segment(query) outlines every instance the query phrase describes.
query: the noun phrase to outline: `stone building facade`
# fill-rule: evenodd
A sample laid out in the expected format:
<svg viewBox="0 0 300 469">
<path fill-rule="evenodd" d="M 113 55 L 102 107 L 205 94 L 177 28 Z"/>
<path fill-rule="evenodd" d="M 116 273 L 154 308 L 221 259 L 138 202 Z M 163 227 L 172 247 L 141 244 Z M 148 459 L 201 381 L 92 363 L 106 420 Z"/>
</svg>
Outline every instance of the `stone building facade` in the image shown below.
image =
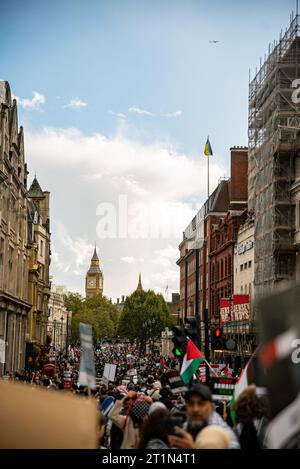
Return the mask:
<svg viewBox="0 0 300 469">
<path fill-rule="evenodd" d="M 69 293 L 66 287 L 59 285 L 55 285 L 51 283 L 51 293 L 49 301 L 48 335 L 51 337 L 51 344 L 55 349 L 59 349 L 61 350 L 68 346 L 71 333 L 71 328 L 72 312 L 67 309 L 65 305 L 65 298 Z"/>
<path fill-rule="evenodd" d="M 35 176 L 28 192 L 28 236 L 29 258 L 29 274 L 28 297 L 31 307 L 28 318 L 27 331 L 27 355 L 32 356 L 34 346 L 43 347 L 46 343 L 47 329 L 47 325 L 49 313 L 48 303 L 50 295 L 50 282 L 49 278 L 50 258 L 50 233 L 49 192 L 42 190 L 38 181 Z"/>
<path fill-rule="evenodd" d="M 16 99 L 12 100 L 9 83 L 1 81 L 0 86 L 0 338 L 5 349 L 5 357 L 1 358 L 5 363 L 0 364 L 0 374 L 22 370 L 25 363 L 25 347 L 27 319 L 30 308 L 28 292 L 29 252 L 27 247 L 28 239 L 27 190 L 27 169 L 24 154 L 24 137 L 22 128 L 18 128 L 17 106 Z"/>
</svg>

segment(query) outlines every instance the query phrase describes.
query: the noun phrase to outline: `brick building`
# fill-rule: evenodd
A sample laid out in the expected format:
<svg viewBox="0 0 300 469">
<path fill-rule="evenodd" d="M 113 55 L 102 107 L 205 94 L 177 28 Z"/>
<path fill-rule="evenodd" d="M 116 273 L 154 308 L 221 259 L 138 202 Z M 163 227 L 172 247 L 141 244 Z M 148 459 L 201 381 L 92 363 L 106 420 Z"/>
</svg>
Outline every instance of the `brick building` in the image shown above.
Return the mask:
<svg viewBox="0 0 300 469">
<path fill-rule="evenodd" d="M 238 217 L 242 215 L 247 206 L 247 147 L 232 147 L 231 152 L 231 178 L 220 180 L 217 187 L 187 227 L 183 233 L 183 239 L 179 246 L 180 256 L 176 264 L 180 267 L 180 316 L 182 320 L 188 316 L 198 315 L 203 322 L 203 308 L 208 308 L 210 318 L 213 310 L 216 320 L 218 315 L 217 297 L 211 293 L 211 279 L 215 278 L 216 272 L 215 270 L 212 278 L 212 270 L 211 259 L 214 259 L 214 269 L 216 269 L 215 256 L 220 256 L 223 260 L 223 269 L 225 273 L 225 256 L 227 260 L 226 265 L 227 280 L 223 279 L 216 284 L 214 279 L 213 285 L 220 295 L 221 290 L 231 291 L 233 287 L 233 266 L 234 244 L 240 222 Z M 218 236 L 216 227 L 221 228 L 223 244 L 218 246 L 220 252 L 213 254 L 216 249 L 215 243 Z M 201 338 L 203 343 L 204 332 L 202 321 L 201 326 Z M 225 237 L 225 230 L 229 231 Z M 221 243 L 221 237 L 218 242 Z"/>
<path fill-rule="evenodd" d="M 246 210 L 242 211 L 234 210 L 229 210 L 224 218 L 220 218 L 218 224 L 213 224 L 210 234 L 210 250 L 209 254 L 210 272 L 210 296 L 209 307 L 212 318 L 219 318 L 219 313 L 220 299 L 231 297 L 233 293 L 234 281 L 234 256 L 235 244 L 237 239 L 239 227 L 246 218 Z"/>
</svg>

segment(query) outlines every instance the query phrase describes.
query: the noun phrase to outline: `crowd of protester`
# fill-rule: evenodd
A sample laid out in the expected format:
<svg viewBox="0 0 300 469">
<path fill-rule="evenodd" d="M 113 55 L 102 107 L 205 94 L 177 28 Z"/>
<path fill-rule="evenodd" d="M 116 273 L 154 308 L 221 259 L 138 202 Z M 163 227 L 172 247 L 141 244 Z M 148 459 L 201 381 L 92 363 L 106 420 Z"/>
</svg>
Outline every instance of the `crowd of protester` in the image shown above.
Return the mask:
<svg viewBox="0 0 300 469">
<path fill-rule="evenodd" d="M 172 388 L 169 377 L 179 372 L 179 360 L 175 358 L 164 358 L 157 352 L 144 354 L 134 345 L 127 343 L 105 343 L 95 348 L 96 389 L 90 394 L 87 389 L 79 385 L 80 346 L 69 346 L 67 350 L 52 352 L 52 362 L 40 369 L 26 370 L 13 376 L 6 375 L 4 379 L 13 379 L 51 389 L 64 389 L 66 393 L 78 394 L 95 399 L 99 412 L 97 434 L 99 448 L 115 450 L 120 449 L 166 449 L 170 448 L 187 449 L 251 449 L 266 448 L 267 441 L 268 404 L 266 398 L 257 397 L 255 386 L 249 386 L 239 397 L 232 408 L 228 402 L 214 402 L 210 388 L 197 380 L 186 390 Z M 106 363 L 117 365 L 113 383 L 103 379 L 103 374 Z M 235 421 L 230 417 L 234 411 Z"/>
</svg>

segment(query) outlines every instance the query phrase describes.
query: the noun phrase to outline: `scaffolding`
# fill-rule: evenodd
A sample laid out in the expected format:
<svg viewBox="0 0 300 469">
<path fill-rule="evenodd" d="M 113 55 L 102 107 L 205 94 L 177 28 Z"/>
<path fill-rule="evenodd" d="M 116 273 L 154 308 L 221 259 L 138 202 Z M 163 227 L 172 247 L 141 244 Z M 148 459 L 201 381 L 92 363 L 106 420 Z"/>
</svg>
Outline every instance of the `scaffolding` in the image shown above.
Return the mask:
<svg viewBox="0 0 300 469">
<path fill-rule="evenodd" d="M 248 145 L 249 149 L 248 173 L 249 209 L 255 211 L 255 295 L 259 295 L 274 287 L 277 282 L 294 278 L 296 266 L 296 255 L 294 243 L 295 217 L 295 209 L 291 195 L 291 186 L 294 180 L 294 164 L 295 156 L 300 146 L 300 104 L 293 102 L 292 95 L 295 90 L 295 85 L 300 89 L 300 83 L 294 82 L 300 75 L 300 51 L 299 14 L 290 17 L 290 26 L 283 35 L 281 31 L 279 41 L 270 46 L 268 55 L 249 85 Z"/>
</svg>

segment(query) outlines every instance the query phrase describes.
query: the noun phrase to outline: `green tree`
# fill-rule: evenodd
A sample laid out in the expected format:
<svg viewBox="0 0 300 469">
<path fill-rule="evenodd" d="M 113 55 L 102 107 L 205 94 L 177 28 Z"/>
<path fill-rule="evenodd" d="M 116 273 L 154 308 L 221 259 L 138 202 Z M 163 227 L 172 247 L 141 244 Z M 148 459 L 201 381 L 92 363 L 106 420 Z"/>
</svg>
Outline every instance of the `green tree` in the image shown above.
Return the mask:
<svg viewBox="0 0 300 469">
<path fill-rule="evenodd" d="M 73 294 L 65 297 L 65 304 L 68 309 L 72 311 L 71 332 L 72 341 L 79 341 L 79 323 L 82 322 L 92 326 L 94 339 L 96 341 L 106 336 L 111 337 L 115 336 L 117 333 L 117 328 L 119 316 L 119 312 L 116 306 L 111 303 L 105 296 L 99 295 L 95 295 L 94 297 L 83 299 L 77 294 Z"/>
<path fill-rule="evenodd" d="M 162 295 L 160 294 L 156 294 L 153 290 L 146 291 L 139 289 L 126 298 L 123 310 L 120 317 L 119 326 L 118 330 L 120 335 L 131 340 L 136 339 L 142 348 L 144 348 L 147 341 L 159 338 L 165 327 L 172 325 L 172 320 L 169 309 Z"/>
</svg>

